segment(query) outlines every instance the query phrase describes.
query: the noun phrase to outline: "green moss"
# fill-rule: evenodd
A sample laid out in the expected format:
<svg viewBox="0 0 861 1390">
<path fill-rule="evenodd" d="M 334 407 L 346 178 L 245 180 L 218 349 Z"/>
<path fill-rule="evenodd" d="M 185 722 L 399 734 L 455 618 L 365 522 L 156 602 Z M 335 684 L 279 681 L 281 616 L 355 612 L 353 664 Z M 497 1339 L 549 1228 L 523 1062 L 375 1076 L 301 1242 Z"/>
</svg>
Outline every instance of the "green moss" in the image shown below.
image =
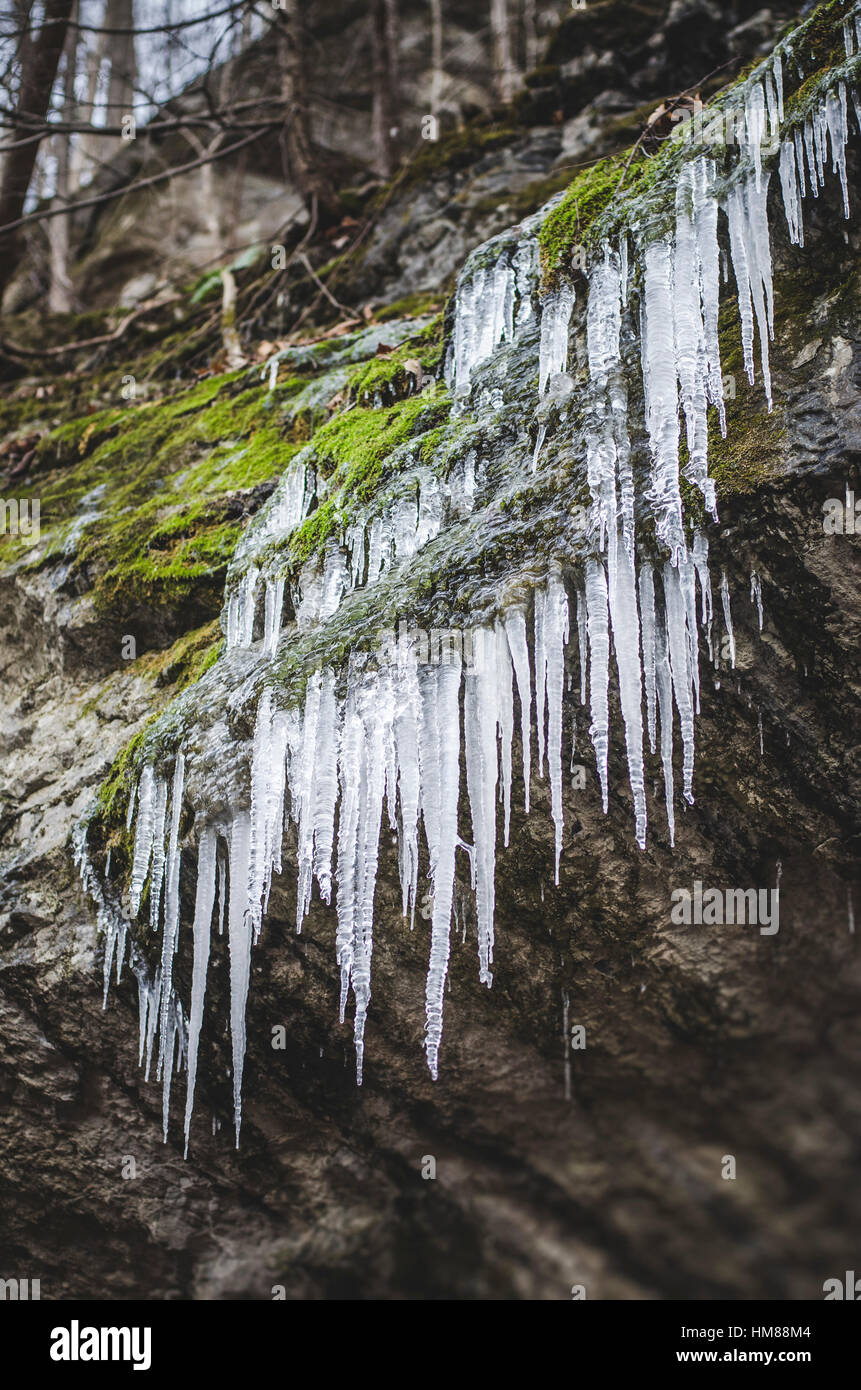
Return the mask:
<svg viewBox="0 0 861 1390">
<path fill-rule="evenodd" d="M 439 295 L 432 292 L 418 292 L 391 303 L 376 311 L 375 317 L 378 322 L 387 322 L 394 319 L 409 317 L 416 317 L 437 310 L 441 307 Z"/>
<path fill-rule="evenodd" d="M 408 340 L 390 354 L 381 355 L 359 366 L 351 376 L 349 389 L 351 398 L 361 404 L 373 403 L 378 396 L 387 404 L 415 392 L 417 379 L 415 374 L 406 370 L 405 363 L 419 361 L 424 377 L 435 376 L 441 368 L 443 348 L 442 339 L 443 317 L 440 313 L 424 333 Z"/>
<path fill-rule="evenodd" d="M 142 670 L 154 676 L 157 685 L 169 685 L 174 688 L 173 693 L 179 693 L 200 678 L 215 662 L 223 649 L 223 638 L 219 620 L 215 619 L 208 623 L 183 635 L 165 651 L 145 654 L 138 660 Z"/>
<path fill-rule="evenodd" d="M 511 143 L 518 135 L 514 125 L 488 122 L 488 118 L 482 115 L 435 141 L 425 141 L 421 150 L 413 159 L 406 174 L 399 177 L 398 192 L 402 193 L 442 171 L 463 168 L 475 162 L 488 152 Z M 389 190 L 384 189 L 380 198 L 385 197 Z"/>
<path fill-rule="evenodd" d="M 290 552 L 292 561 L 300 567 L 314 554 L 321 552 L 327 541 L 340 533 L 341 525 L 338 513 L 333 499 L 326 499 L 293 535 L 290 542 Z"/>
<path fill-rule="evenodd" d="M 601 160 L 577 176 L 555 209 L 547 215 L 539 233 L 544 284 L 551 287 L 569 263 L 576 247 L 587 253 L 631 221 L 650 222 L 656 232 L 672 223 L 677 173 L 681 164 L 695 153 L 697 147 L 680 138 L 664 140 L 654 155 L 635 145 L 625 152 Z M 858 59 L 846 60 L 842 36 L 842 18 L 852 8 L 848 0 L 834 0 L 818 8 L 797 30 L 793 46 L 808 75 L 798 92 L 786 100 L 787 123 L 800 119 L 835 79 L 836 71 L 858 69 Z M 717 113 L 738 101 L 733 91 L 750 73 L 741 75 L 705 108 L 706 113 Z M 815 65 L 812 74 L 807 70 L 810 61 Z M 708 114 L 703 123 L 708 128 Z"/>
<path fill-rule="evenodd" d="M 41 467 L 52 469 L 20 490 L 40 497 L 43 535 L 48 534 L 47 559 L 73 548 L 77 567 L 89 569 L 96 604 L 103 610 L 137 602 L 166 607 L 198 594 L 206 607 L 217 606 L 220 586 L 247 513 L 255 507 L 256 488 L 281 474 L 299 445 L 288 436 L 292 398 L 307 379 L 295 375 L 273 393 L 258 385 L 246 387 L 244 376 L 234 373 L 206 380 L 161 401 L 116 408 L 66 423 L 46 436 L 39 445 Z M 6 537 L 2 552 L 5 562 L 19 558 L 24 542 L 18 537 Z"/>
<path fill-rule="evenodd" d="M 133 841 L 126 825 L 129 798 L 135 785 L 141 755 L 148 733 L 158 719 L 157 712 L 133 737 L 115 758 L 97 793 L 96 808 L 88 826 L 87 839 L 91 854 L 111 850 L 112 878 L 124 886 L 128 885 L 131 873 Z"/>
</svg>

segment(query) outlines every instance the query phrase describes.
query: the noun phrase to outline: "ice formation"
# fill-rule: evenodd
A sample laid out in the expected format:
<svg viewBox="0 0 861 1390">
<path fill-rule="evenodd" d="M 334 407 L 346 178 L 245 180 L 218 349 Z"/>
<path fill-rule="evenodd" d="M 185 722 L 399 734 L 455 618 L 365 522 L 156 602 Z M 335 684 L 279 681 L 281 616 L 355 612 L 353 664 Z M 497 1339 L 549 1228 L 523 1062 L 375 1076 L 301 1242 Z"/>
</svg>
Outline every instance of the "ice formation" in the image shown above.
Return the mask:
<svg viewBox="0 0 861 1390">
<path fill-rule="evenodd" d="M 165 1137 L 172 1075 L 186 1061 L 185 1144 L 189 1142 L 214 918 L 228 935 L 235 1133 L 239 1143 L 251 954 L 262 930 L 287 824 L 296 833 L 296 928 L 300 931 L 316 890 L 337 914 L 334 947 L 342 1022 L 352 995 L 357 1082 L 362 1083 L 371 992 L 375 892 L 383 826 L 397 835 L 402 911 L 414 928 L 423 859 L 428 869 L 430 913 L 424 1047 L 431 1076 L 439 1071 L 458 849 L 466 850 L 471 867 L 479 980 L 493 981 L 496 850 L 510 840 L 516 728 L 527 814 L 533 777 L 549 778 L 556 883 L 564 869 L 563 758 L 574 745 L 565 693 L 573 684 L 575 651 L 603 811 L 610 801 L 611 672 L 615 665 L 635 841 L 646 845 L 645 743 L 662 764 L 668 841 L 675 836 L 674 724 L 681 737 L 681 797 L 694 801 L 695 719 L 700 707 L 700 632 L 715 666 L 720 663 L 706 532 L 684 518 L 681 473 L 701 494 L 706 514 L 717 517 L 708 457 L 709 418 L 726 433 L 718 328 L 720 281 L 719 223 L 724 218 L 738 302 L 744 370 L 772 402 L 769 348 L 775 325 L 768 200 L 776 164 L 790 242 L 803 247 L 803 202 L 820 194 L 831 162 L 849 216 L 845 152 L 850 101 L 861 129 L 853 78 L 861 27 L 855 12 L 843 27 L 848 65 L 789 123 L 784 108 L 784 62 L 795 70 L 791 36 L 729 98 L 737 139 L 719 161 L 699 145 L 677 167 L 671 227 L 646 220 L 609 235 L 592 259 L 585 302 L 586 368 L 576 388 L 583 422 L 567 442 L 584 453 L 589 505 L 585 538 L 508 596 L 469 634 L 410 635 L 309 671 L 298 696 L 280 677 L 279 655 L 291 635 L 324 627 L 351 593 L 378 583 L 423 552 L 452 521 L 470 517 L 483 483 L 474 439 L 444 481 L 404 447 L 397 483 L 293 578 L 289 592 L 277 551 L 326 493 L 308 450 L 294 457 L 273 496 L 247 530 L 230 568 L 223 617 L 228 661 L 247 659 L 233 702 L 257 698 L 244 792 L 213 798 L 215 810 L 194 802 L 208 752 L 188 741 L 144 760 L 128 806 L 134 850 L 127 913 L 91 866 L 84 831 L 77 837 L 78 862 L 105 938 L 104 987 L 122 967 L 129 920 L 137 915 L 148 883 L 150 924 L 162 931 L 160 964 L 151 973 L 136 945 L 129 956 L 139 986 L 141 1061 L 162 1079 Z M 552 405 L 555 382 L 575 387 L 567 372 L 575 288 L 564 281 L 540 297 L 536 235 L 541 216 L 471 255 L 457 285 L 446 378 L 461 417 L 483 396 L 495 411 L 506 396 L 507 349 L 533 345 L 539 398 Z M 180 882 L 196 846 L 190 1009 L 184 1013 L 172 979 L 180 929 Z M 638 384 L 622 339 L 639 335 L 639 374 L 644 396 L 647 469 L 635 468 L 627 394 Z M 728 577 L 721 569 L 719 589 L 729 663 L 736 660 Z M 522 457 L 523 477 L 535 471 L 548 423 L 544 415 L 535 448 Z M 761 588 L 753 571 L 750 593 L 762 628 Z M 195 811 L 193 830 L 182 838 L 184 803 Z"/>
</svg>

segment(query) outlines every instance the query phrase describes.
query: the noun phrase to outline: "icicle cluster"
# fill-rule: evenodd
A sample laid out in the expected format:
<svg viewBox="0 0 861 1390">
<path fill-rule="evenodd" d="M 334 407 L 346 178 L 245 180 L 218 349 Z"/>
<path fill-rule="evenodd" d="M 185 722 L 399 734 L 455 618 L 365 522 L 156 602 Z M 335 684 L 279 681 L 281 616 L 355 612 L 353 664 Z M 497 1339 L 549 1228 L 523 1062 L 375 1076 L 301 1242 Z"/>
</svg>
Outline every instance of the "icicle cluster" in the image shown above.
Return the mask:
<svg viewBox="0 0 861 1390">
<path fill-rule="evenodd" d="M 458 848 L 468 855 L 474 896 L 479 980 L 489 986 L 493 978 L 496 853 L 510 835 L 515 727 L 519 723 L 525 812 L 533 773 L 549 780 L 556 883 L 564 849 L 563 779 L 566 701 L 576 659 L 603 808 L 610 807 L 610 653 L 614 653 L 636 842 L 646 846 L 645 742 L 662 763 L 669 840 L 675 836 L 674 739 L 681 737 L 681 797 L 692 804 L 696 719 L 700 706 L 700 633 L 718 666 L 707 535 L 684 525 L 680 470 L 702 496 L 706 512 L 716 519 L 715 488 L 708 471 L 709 410 L 726 433 L 719 341 L 719 218 L 725 216 L 737 293 L 745 371 L 756 379 L 755 347 L 769 409 L 772 395 L 768 345 L 775 328 L 767 197 L 775 152 L 791 242 L 803 246 L 802 201 L 824 183 L 829 154 L 849 213 L 845 155 L 851 87 L 839 80 L 795 129 L 786 129 L 781 50 L 747 79 L 733 109 L 738 139 L 729 170 L 701 152 L 682 163 L 675 188 L 673 232 L 604 245 L 590 269 L 585 310 L 587 373 L 578 390 L 590 509 L 580 575 L 565 579 L 574 557 L 562 554 L 525 600 L 526 586 L 466 641 L 431 651 L 414 640 L 349 660 L 344 671 L 323 665 L 308 677 L 301 710 L 277 686 L 273 657 L 284 625 L 285 579 L 271 558 L 324 494 L 309 452 L 298 455 L 236 552 L 222 616 L 229 650 L 256 646 L 262 666 L 247 789 L 216 814 L 195 816 L 197 855 L 191 998 L 187 1018 L 173 988 L 173 967 L 180 931 L 181 824 L 191 744 L 177 749 L 168 771 L 146 762 L 128 807 L 134 838 L 129 911 L 136 916 L 148 883 L 150 925 L 162 931 L 160 964 L 152 976 L 135 947 L 130 955 L 140 997 L 140 1054 L 162 1079 L 165 1135 L 172 1076 L 186 1061 L 185 1139 L 189 1142 L 214 919 L 228 933 L 235 1131 L 239 1142 L 251 951 L 260 936 L 288 822 L 296 829 L 298 932 L 317 891 L 337 912 L 335 947 L 342 1022 L 352 995 L 357 1082 L 361 1083 L 371 992 L 375 893 L 384 813 L 397 840 L 403 915 L 414 925 L 423 845 L 431 901 L 424 1045 L 430 1074 L 438 1076 Z M 507 344 L 535 345 L 541 424 L 529 467 L 536 469 L 553 403 L 575 389 L 567 372 L 574 289 L 561 283 L 538 304 L 536 220 L 474 253 L 459 279 L 446 376 L 460 413 L 467 409 L 476 370 Z M 317 630 L 353 590 L 371 585 L 414 557 L 454 520 L 470 516 L 483 474 L 472 446 L 444 482 L 405 451 L 394 490 L 302 569 L 289 594 L 292 631 Z M 649 467 L 635 474 L 628 414 L 628 368 L 622 350 L 623 326 L 638 327 Z M 105 937 L 105 993 L 115 958 L 120 976 L 128 919 L 114 909 L 92 870 L 81 835 L 77 858 Z M 731 665 L 735 651 L 727 574 L 722 569 L 719 590 Z M 848 61 L 861 43 L 861 23 L 843 25 Z M 638 326 L 630 323 L 629 280 L 640 286 Z M 459 821 L 462 760 L 471 832 Z M 760 579 L 751 573 L 751 598 L 763 623 Z M 649 559 L 637 531 L 648 523 Z"/>
</svg>

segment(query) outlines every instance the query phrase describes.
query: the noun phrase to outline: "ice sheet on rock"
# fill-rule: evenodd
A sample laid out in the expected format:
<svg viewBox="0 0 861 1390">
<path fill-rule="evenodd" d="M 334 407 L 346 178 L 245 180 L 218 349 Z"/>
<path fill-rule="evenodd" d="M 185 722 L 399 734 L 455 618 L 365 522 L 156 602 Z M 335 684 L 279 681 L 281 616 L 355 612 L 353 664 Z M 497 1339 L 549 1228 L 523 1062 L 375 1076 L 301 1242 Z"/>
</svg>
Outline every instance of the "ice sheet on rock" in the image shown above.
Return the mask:
<svg viewBox="0 0 861 1390">
<path fill-rule="evenodd" d="M 253 640 L 253 634 L 256 611 L 256 597 L 259 574 L 257 567 L 252 565 L 242 576 L 236 589 L 230 596 L 227 603 L 226 645 L 228 649 L 250 646 Z"/>
<path fill-rule="evenodd" d="M 313 556 L 303 566 L 299 576 L 298 591 L 294 598 L 297 626 L 300 632 L 307 632 L 316 624 L 325 620 L 337 611 L 344 593 L 348 587 L 347 563 L 345 554 L 336 541 L 331 540 L 326 543 L 322 559 Z"/>
<path fill-rule="evenodd" d="M 466 396 L 471 388 L 471 375 L 475 368 L 490 357 L 502 338 L 512 339 L 514 335 L 514 314 L 518 269 L 512 266 L 507 253 L 503 252 L 495 264 L 465 272 L 458 285 L 455 300 L 455 318 L 451 364 L 446 380 L 456 396 Z M 524 274 L 522 263 L 518 273 Z"/>
</svg>

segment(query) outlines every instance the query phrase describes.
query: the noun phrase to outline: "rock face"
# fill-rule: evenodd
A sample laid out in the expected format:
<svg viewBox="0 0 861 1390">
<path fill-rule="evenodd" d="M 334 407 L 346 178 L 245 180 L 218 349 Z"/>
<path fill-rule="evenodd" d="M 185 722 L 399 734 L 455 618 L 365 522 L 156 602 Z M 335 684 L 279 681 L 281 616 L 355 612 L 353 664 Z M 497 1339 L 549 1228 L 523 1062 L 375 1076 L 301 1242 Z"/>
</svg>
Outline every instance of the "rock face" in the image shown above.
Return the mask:
<svg viewBox="0 0 861 1390">
<path fill-rule="evenodd" d="M 155 562 L 142 592 L 138 556 L 118 572 L 99 519 L 72 536 L 47 521 L 36 564 L 20 552 L 1 568 L 4 742 L 0 910 L 1 1276 L 40 1279 L 43 1298 L 356 1298 L 559 1299 L 582 1285 L 588 1298 L 821 1298 L 823 1281 L 857 1264 L 861 966 L 853 917 L 858 895 L 859 562 L 856 535 L 825 532 L 822 504 L 861 493 L 861 281 L 858 268 L 861 168 L 856 134 L 848 146 L 852 219 L 844 223 L 836 177 L 805 208 L 805 249 L 789 246 L 780 213 L 772 219 L 775 270 L 774 413 L 745 378 L 729 292 L 722 312 L 723 369 L 734 381 L 726 443 L 713 442 L 721 523 L 709 530 L 713 581 L 727 574 L 737 655 L 713 675 L 704 657 L 693 806 L 677 810 L 674 849 L 665 829 L 659 759 L 647 756 L 648 848 L 637 850 L 618 709 L 611 709 L 610 806 L 604 816 L 573 657 L 569 655 L 563 757 L 586 773 L 565 776 L 561 883 L 556 887 L 548 782 L 532 777 L 532 812 L 523 815 L 517 740 L 510 848 L 498 850 L 493 989 L 477 982 L 474 905 L 466 855 L 458 855 L 455 920 L 439 1081 L 430 1081 L 421 1047 L 429 929 L 423 901 L 413 931 L 402 917 L 396 848 L 384 822 L 376 897 L 373 987 L 362 1089 L 356 1089 L 350 1025 L 338 1025 L 333 912 L 315 896 L 301 935 L 295 935 L 296 841 L 291 827 L 259 946 L 252 952 L 241 1148 L 233 1146 L 227 938 L 214 935 L 191 1148 L 183 1159 L 180 1082 L 167 1144 L 161 1142 L 161 1092 L 137 1069 L 138 994 L 128 970 L 102 1010 L 101 941 L 72 863 L 70 836 L 123 749 L 187 678 L 183 639 L 211 621 L 224 566 L 213 546 L 208 570 L 184 590 Z M 204 523 L 228 527 L 231 546 L 270 490 L 284 459 L 266 469 L 249 451 L 270 423 L 230 417 L 217 439 L 188 435 L 184 411 L 151 448 L 176 457 L 157 478 L 160 509 L 146 520 L 160 536 L 206 467 L 208 508 L 229 497 L 231 510 Z M 100 419 L 92 431 L 42 446 L 44 500 L 89 496 L 103 475 L 130 510 L 146 444 L 120 455 L 113 423 Z M 703 886 L 780 886 L 779 931 L 672 923 L 672 892 Z M 306 423 L 319 441 L 326 401 L 344 389 L 350 346 L 291 394 L 279 427 L 293 449 Z M 548 432 L 546 498 L 523 524 L 529 546 L 557 524 L 567 442 Z M 516 399 L 487 433 L 490 482 L 519 440 Z M 189 998 L 194 875 L 184 874 L 176 982 Z M 444 535 L 436 550 L 437 587 L 428 601 L 450 612 L 461 560 Z M 414 230 L 422 285 L 451 273 L 419 239 L 427 225 L 420 193 Z M 582 373 L 586 295 L 577 295 L 570 371 Z M 674 6 L 661 41 L 712 6 Z M 220 458 L 245 439 L 248 471 L 238 482 Z M 216 667 L 183 697 L 202 715 Z M 427 353 L 420 323 L 402 355 Z M 125 661 L 124 636 L 137 635 L 138 659 Z M 763 617 L 750 597 L 752 571 L 759 578 Z M 306 404 L 315 382 L 324 404 Z"/>
</svg>

